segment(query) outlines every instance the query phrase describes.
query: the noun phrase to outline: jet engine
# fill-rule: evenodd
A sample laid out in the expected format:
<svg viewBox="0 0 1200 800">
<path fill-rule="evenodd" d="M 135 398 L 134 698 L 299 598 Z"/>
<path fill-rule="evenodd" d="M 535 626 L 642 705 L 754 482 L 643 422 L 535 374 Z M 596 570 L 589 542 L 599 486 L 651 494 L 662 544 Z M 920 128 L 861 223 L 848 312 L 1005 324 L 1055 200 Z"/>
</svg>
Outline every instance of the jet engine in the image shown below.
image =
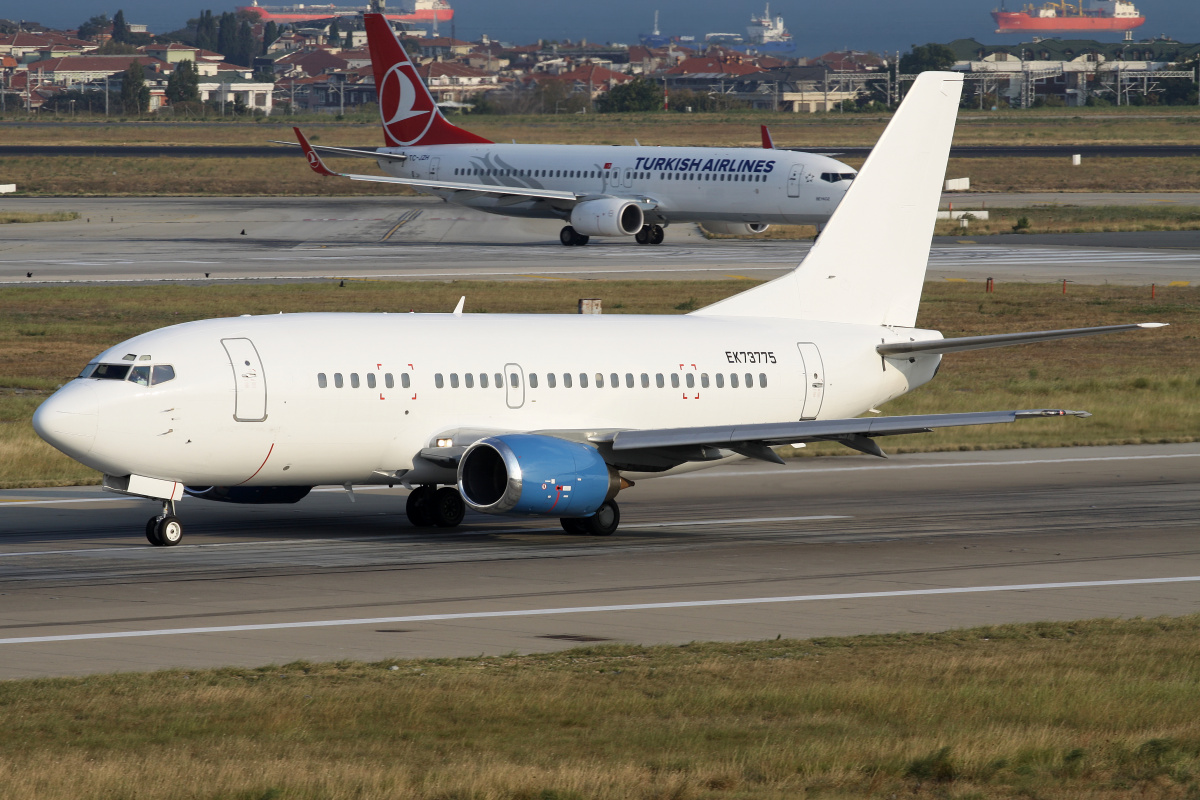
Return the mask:
<svg viewBox="0 0 1200 800">
<path fill-rule="evenodd" d="M 704 222 L 703 227 L 707 230 L 713 233 L 725 235 L 750 235 L 762 233 L 769 228 L 769 224 L 755 223 L 715 222 Z"/>
<path fill-rule="evenodd" d="M 192 497 L 214 501 L 241 504 L 288 504 L 295 503 L 304 498 L 311 491 L 312 487 L 301 486 L 245 487 L 240 486 L 228 487 L 209 486 L 207 487 L 184 487 L 185 494 Z"/>
<path fill-rule="evenodd" d="M 646 223 L 641 209 L 636 203 L 616 198 L 602 198 L 579 203 L 571 210 L 570 223 L 577 233 L 588 236 L 612 236 L 637 234 Z"/>
<path fill-rule="evenodd" d="M 537 434 L 506 434 L 479 440 L 470 446 L 461 457 L 458 472 L 458 488 L 468 506 L 483 513 L 576 517 L 588 517 L 620 490 L 621 480 L 616 470 L 606 464 L 597 451 L 588 445 Z"/>
</svg>

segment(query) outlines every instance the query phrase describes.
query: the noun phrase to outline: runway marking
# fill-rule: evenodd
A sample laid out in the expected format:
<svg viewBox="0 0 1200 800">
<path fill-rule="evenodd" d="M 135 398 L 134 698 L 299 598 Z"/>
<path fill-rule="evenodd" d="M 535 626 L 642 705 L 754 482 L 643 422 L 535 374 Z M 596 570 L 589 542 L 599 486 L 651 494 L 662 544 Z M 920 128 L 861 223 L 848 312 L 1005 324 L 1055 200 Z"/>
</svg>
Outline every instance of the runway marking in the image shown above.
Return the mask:
<svg viewBox="0 0 1200 800">
<path fill-rule="evenodd" d="M 92 499 L 56 499 L 34 500 L 0 500 L 3 503 L 7 506 L 47 505 L 54 504 L 87 503 L 101 503 L 134 501 L 144 499 L 144 498 L 130 496 L 119 498 L 99 497 Z"/>
<path fill-rule="evenodd" d="M 1034 459 L 1006 461 L 953 462 L 926 464 L 896 464 L 841 467 L 832 466 L 818 471 L 825 472 L 893 470 L 948 468 L 1005 466 L 1023 466 L 1043 464 L 1057 464 L 1189 458 L 1200 458 L 1200 452 L 1179 454 L 1148 455 L 1138 456 L 1115 456 L 1048 459 Z M 704 472 L 700 471 L 678 475 L 666 476 L 672 478 L 704 478 L 770 475 L 811 475 L 814 470 L 768 470 L 764 469 L 716 472 Z"/>
<path fill-rule="evenodd" d="M 779 522 L 854 519 L 850 515 L 811 515 L 809 516 L 799 516 L 764 518 L 741 518 L 672 522 L 633 524 L 627 524 L 623 529 L 659 528 L 710 525 Z"/>
<path fill-rule="evenodd" d="M 593 606 L 470 612 L 384 617 L 183 628 L 4 638 L 0 640 L 0 645 L 24 644 L 170 636 L 179 635 L 356 626 L 368 625 L 547 616 L 554 615 L 776 604 L 837 600 L 852 600 L 1064 589 L 1094 588 L 1200 582 L 1200 576 L 1151 578 L 940 588 L 890 591 L 686 601 Z"/>
</svg>

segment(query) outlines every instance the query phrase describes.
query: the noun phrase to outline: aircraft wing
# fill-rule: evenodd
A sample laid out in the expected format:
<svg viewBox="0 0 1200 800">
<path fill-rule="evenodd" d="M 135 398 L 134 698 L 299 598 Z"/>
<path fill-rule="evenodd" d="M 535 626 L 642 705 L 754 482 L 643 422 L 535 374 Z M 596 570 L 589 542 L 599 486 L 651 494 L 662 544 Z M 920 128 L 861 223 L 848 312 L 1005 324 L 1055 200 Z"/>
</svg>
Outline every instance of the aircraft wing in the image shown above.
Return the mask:
<svg viewBox="0 0 1200 800">
<path fill-rule="evenodd" d="M 308 145 L 312 150 L 333 155 L 380 160 L 403 162 L 409 158 L 406 154 L 381 152 L 374 150 L 317 145 Z M 298 142 L 289 142 L 270 139 L 268 143 L 302 147 Z"/>
<path fill-rule="evenodd" d="M 679 461 L 709 460 L 714 454 L 705 452 L 706 448 L 730 450 L 752 458 L 779 463 L 785 463 L 769 448 L 774 445 L 823 441 L 836 441 L 861 452 L 882 457 L 887 457 L 872 438 L 879 436 L 927 432 L 938 428 L 985 424 L 1009 423 L 1021 419 L 1047 417 L 1089 417 L 1089 412 L 1057 409 L 1032 409 L 1003 411 L 825 420 L 806 420 L 778 423 L 617 431 L 589 437 L 590 442 L 610 449 L 618 461 L 624 453 L 638 461 L 638 453 L 657 458 L 668 458 L 674 453 Z"/>
<path fill-rule="evenodd" d="M 572 206 L 585 196 L 573 192 L 517 187 L 465 183 L 445 181 L 343 173 L 335 172 L 326 167 L 315 149 L 297 128 L 293 128 L 311 167 L 318 174 L 345 178 L 358 181 L 388 183 L 424 188 L 467 193 L 474 196 L 497 195 L 510 197 L 560 201 Z M 355 151 L 361 153 L 368 151 Z"/>
</svg>

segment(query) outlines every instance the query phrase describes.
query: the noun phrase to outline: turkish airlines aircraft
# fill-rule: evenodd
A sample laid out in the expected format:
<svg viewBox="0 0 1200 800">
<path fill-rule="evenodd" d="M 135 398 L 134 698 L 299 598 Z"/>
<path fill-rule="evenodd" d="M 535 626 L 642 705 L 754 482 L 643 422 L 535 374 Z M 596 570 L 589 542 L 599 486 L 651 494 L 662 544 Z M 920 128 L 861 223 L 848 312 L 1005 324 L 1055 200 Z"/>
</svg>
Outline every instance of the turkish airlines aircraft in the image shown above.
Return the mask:
<svg viewBox="0 0 1200 800">
<path fill-rule="evenodd" d="M 929 71 L 918 78 L 819 240 L 797 270 L 685 316 L 465 314 L 462 301 L 452 314 L 307 313 L 194 321 L 150 332 L 110 347 L 39 407 L 32 422 L 39 435 L 62 452 L 102 472 L 109 491 L 159 500 L 163 511 L 146 522 L 146 537 L 155 545 L 177 544 L 183 529 L 174 504 L 185 496 L 237 503 L 289 503 L 302 499 L 314 485 L 399 484 L 409 488 L 407 514 L 413 525 L 457 526 L 467 507 L 489 514 L 555 517 L 570 532 L 609 535 L 619 526 L 616 495 L 635 481 L 750 458 L 782 464 L 771 445 L 832 440 L 863 452 L 883 456 L 875 437 L 1044 416 L 1088 416 L 1080 411 L 1026 410 L 867 418 L 858 415 L 933 379 L 944 353 L 1151 327 L 1154 323 L 944 339 L 938 331 L 914 328 L 963 76 Z"/>
<path fill-rule="evenodd" d="M 376 150 L 310 146 L 297 129 L 296 133 L 313 169 L 320 174 L 362 181 L 403 184 L 462 206 L 506 216 L 556 219 L 568 222 L 559 235 L 563 245 L 585 245 L 591 236 L 633 236 L 639 244 L 660 244 L 664 237 L 663 228 L 673 223 L 701 222 L 714 233 L 759 234 L 771 224 L 825 224 L 856 173 L 850 166 L 822 155 L 770 149 L 738 148 L 496 144 L 453 125 L 445 119 L 382 14 L 365 14 L 365 22 L 387 147 Z M 324 166 L 317 152 L 375 159 L 388 176 L 335 173 Z"/>
</svg>

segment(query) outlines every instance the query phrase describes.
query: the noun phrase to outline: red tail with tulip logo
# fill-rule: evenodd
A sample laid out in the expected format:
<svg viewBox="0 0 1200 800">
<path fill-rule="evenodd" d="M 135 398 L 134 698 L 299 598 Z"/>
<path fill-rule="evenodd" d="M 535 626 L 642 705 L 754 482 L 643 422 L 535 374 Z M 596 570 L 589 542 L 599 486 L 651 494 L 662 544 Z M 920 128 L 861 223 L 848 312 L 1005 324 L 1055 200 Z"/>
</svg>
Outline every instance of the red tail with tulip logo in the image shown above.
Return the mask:
<svg viewBox="0 0 1200 800">
<path fill-rule="evenodd" d="M 364 17 L 383 127 L 388 146 L 416 146 L 450 144 L 490 144 L 490 141 L 455 126 L 446 120 L 384 17 L 380 14 L 368 13 Z"/>
</svg>

